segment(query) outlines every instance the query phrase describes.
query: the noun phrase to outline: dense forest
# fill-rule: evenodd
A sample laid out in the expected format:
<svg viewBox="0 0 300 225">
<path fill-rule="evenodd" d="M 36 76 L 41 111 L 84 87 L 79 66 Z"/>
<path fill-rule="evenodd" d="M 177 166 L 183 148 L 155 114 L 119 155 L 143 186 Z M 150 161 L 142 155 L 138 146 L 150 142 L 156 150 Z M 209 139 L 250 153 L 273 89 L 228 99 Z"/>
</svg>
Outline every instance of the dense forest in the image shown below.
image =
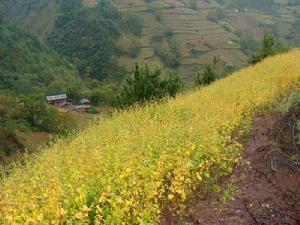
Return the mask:
<svg viewBox="0 0 300 225">
<path fill-rule="evenodd" d="M 98 80 L 104 80 L 110 78 L 116 80 L 121 79 L 124 75 L 113 58 L 116 52 L 115 44 L 119 35 L 119 31 L 116 24 L 120 18 L 118 11 L 107 1 L 101 1 L 96 7 L 90 8 L 84 8 L 80 5 L 81 1 L 75 1 L 77 4 L 66 3 L 62 0 L 61 7 L 64 13 L 64 14 L 57 19 L 54 30 L 51 34 L 47 41 L 55 50 L 63 55 L 67 56 L 70 60 L 78 69 L 82 77 L 90 78 L 94 78 Z"/>
<path fill-rule="evenodd" d="M 61 91 L 59 90 L 50 90 L 52 89 L 66 84 L 70 85 L 79 83 L 79 76 L 76 68 L 70 63 L 58 54 L 41 44 L 38 39 L 30 34 L 6 22 L 1 21 L 0 24 L 0 46 L 1 50 L 0 55 L 1 60 L 0 63 L 0 89 L 10 90 L 17 94 L 25 94 L 35 93 L 38 91 L 50 92 Z"/>
</svg>

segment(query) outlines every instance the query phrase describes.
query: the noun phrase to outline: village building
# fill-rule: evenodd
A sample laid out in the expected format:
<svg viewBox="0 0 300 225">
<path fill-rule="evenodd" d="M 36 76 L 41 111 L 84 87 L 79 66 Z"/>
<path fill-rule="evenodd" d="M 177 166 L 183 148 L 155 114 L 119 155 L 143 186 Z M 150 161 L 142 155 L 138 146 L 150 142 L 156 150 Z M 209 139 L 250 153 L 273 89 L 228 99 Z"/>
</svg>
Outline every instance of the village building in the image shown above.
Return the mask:
<svg viewBox="0 0 300 225">
<path fill-rule="evenodd" d="M 89 108 L 91 108 L 91 101 L 87 99 L 81 99 L 79 102 L 79 104 L 72 104 L 72 103 L 67 101 L 67 95 L 65 94 L 61 94 L 59 95 L 47 96 L 47 98 L 48 104 L 57 106 L 63 108 L 63 109 L 80 111 L 84 111 Z"/>
<path fill-rule="evenodd" d="M 58 94 L 60 95 L 56 95 L 48 96 L 46 97 L 48 102 L 48 104 L 55 105 L 59 105 L 65 103 L 67 100 L 67 95 L 65 94 Z"/>
</svg>

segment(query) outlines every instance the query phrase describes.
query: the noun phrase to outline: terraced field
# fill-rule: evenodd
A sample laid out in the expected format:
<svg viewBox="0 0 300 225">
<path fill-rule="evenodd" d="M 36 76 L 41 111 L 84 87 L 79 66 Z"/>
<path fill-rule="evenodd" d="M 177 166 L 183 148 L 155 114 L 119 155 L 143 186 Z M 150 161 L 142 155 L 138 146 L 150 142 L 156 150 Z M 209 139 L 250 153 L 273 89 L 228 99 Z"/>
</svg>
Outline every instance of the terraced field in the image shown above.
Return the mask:
<svg viewBox="0 0 300 225">
<path fill-rule="evenodd" d="M 173 0 L 153 1 L 149 4 L 142 0 L 123 0 L 121 1 L 115 1 L 116 6 L 122 11 L 130 12 L 134 13 L 144 19 L 144 28 L 141 36 L 137 38 L 143 46 L 139 54 L 136 58 L 132 58 L 125 56 L 119 57 L 119 62 L 129 68 L 136 61 L 142 63 L 146 62 L 152 64 L 165 65 L 154 52 L 154 45 L 151 41 L 151 37 L 162 35 L 165 29 L 171 29 L 179 50 L 181 57 L 181 64 L 177 69 L 187 83 L 191 82 L 194 75 L 203 64 L 211 62 L 212 57 L 216 56 L 220 56 L 227 66 L 244 67 L 247 63 L 248 57 L 241 49 L 240 43 L 242 34 L 246 33 L 250 35 L 254 40 L 259 41 L 263 34 L 264 29 L 266 25 L 272 26 L 276 25 L 277 33 L 282 34 L 281 38 L 285 39 L 287 34 L 291 31 L 294 22 L 299 14 L 299 5 L 291 6 L 286 6 L 287 3 L 283 1 L 277 1 L 278 4 L 282 4 L 282 7 L 278 6 L 277 14 L 273 16 L 254 9 L 239 10 L 238 14 L 234 9 L 224 9 L 226 13 L 226 17 L 219 21 L 213 21 L 206 19 L 209 12 L 221 6 L 214 2 L 207 3 L 205 0 L 197 0 L 197 10 L 188 8 L 189 0 Z M 156 14 L 159 14 L 160 18 L 158 20 Z M 156 13 L 152 12 L 154 8 Z"/>
<path fill-rule="evenodd" d="M 271 27 L 278 37 L 288 43 L 292 47 L 300 47 L 300 29 L 296 29 L 296 21 L 300 21 L 300 0 L 275 0 L 270 9 L 262 9 L 254 4 L 248 8 L 231 8 L 226 0 L 227 6 L 219 4 L 214 0 L 111 0 L 116 7 L 123 13 L 131 13 L 138 16 L 144 21 L 141 35 L 137 36 L 129 33 L 120 26 L 121 34 L 118 43 L 118 48 L 124 54 L 118 55 L 118 60 L 129 72 L 135 62 L 152 64 L 168 69 L 169 65 L 158 56 L 157 49 L 170 51 L 170 37 L 165 34 L 171 30 L 172 46 L 176 45 L 176 56 L 180 65 L 176 65 L 175 69 L 179 72 L 187 83 L 191 83 L 195 74 L 203 65 L 211 62 L 213 56 L 220 56 L 225 65 L 240 68 L 246 65 L 248 60 L 248 54 L 256 49 L 243 46 L 243 36 L 247 35 L 255 41 L 260 41 L 265 27 Z M 6 2 L 6 8 L 11 10 L 4 15 L 9 19 L 22 27 L 30 30 L 34 33 L 43 41 L 47 39 L 53 28 L 57 19 L 61 14 L 57 1 L 42 1 L 38 4 L 32 3 L 33 7 L 29 8 L 20 0 Z M 126 54 L 131 42 L 140 43 L 141 48 L 137 55 L 133 56 Z M 209 16 L 218 9 L 224 14 L 221 18 L 214 19 Z M 83 0 L 85 6 L 92 7 L 97 4 L 98 0 Z M 159 37 L 159 41 L 153 41 Z"/>
</svg>

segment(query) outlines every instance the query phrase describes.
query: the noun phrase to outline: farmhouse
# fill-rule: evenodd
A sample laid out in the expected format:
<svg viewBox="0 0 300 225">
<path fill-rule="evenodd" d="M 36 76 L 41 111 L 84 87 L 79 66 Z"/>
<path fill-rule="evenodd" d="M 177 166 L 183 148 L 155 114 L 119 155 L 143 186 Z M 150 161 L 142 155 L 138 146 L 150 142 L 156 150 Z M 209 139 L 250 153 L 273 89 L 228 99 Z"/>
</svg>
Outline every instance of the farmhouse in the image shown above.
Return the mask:
<svg viewBox="0 0 300 225">
<path fill-rule="evenodd" d="M 73 104 L 67 101 L 67 95 L 65 94 L 61 94 L 59 95 L 47 96 L 47 98 L 48 104 L 63 108 L 69 110 L 83 111 L 89 108 L 91 108 L 91 101 L 87 99 L 81 99 L 79 103 L 79 105 L 75 104 Z"/>
<path fill-rule="evenodd" d="M 67 95 L 65 94 L 62 94 L 58 95 L 48 96 L 46 97 L 49 104 L 54 105 L 60 105 L 65 103 L 67 99 Z"/>
</svg>

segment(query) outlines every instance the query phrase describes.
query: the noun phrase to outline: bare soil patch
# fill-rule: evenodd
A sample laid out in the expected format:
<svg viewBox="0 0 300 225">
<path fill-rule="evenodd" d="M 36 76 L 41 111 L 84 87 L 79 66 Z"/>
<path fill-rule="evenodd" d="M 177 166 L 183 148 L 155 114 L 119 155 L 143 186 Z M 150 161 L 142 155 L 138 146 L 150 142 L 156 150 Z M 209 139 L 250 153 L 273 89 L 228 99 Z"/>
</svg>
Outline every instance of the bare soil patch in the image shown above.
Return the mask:
<svg viewBox="0 0 300 225">
<path fill-rule="evenodd" d="M 203 198 L 199 197 L 192 200 L 188 206 L 186 214 L 183 218 L 167 215 L 163 219 L 162 224 L 167 225 L 179 224 L 208 225 L 300 225 L 300 151 L 297 136 L 297 122 L 300 117 L 300 107 L 295 107 L 287 113 L 282 115 L 278 113 L 258 118 L 253 123 L 254 133 L 252 137 L 245 146 L 243 153 L 243 159 L 240 165 L 238 165 L 232 175 L 226 178 L 222 182 L 222 190 L 228 189 L 228 185 L 236 190 L 232 196 L 230 201 L 224 202 L 224 193 L 220 194 L 211 194 Z"/>
</svg>

